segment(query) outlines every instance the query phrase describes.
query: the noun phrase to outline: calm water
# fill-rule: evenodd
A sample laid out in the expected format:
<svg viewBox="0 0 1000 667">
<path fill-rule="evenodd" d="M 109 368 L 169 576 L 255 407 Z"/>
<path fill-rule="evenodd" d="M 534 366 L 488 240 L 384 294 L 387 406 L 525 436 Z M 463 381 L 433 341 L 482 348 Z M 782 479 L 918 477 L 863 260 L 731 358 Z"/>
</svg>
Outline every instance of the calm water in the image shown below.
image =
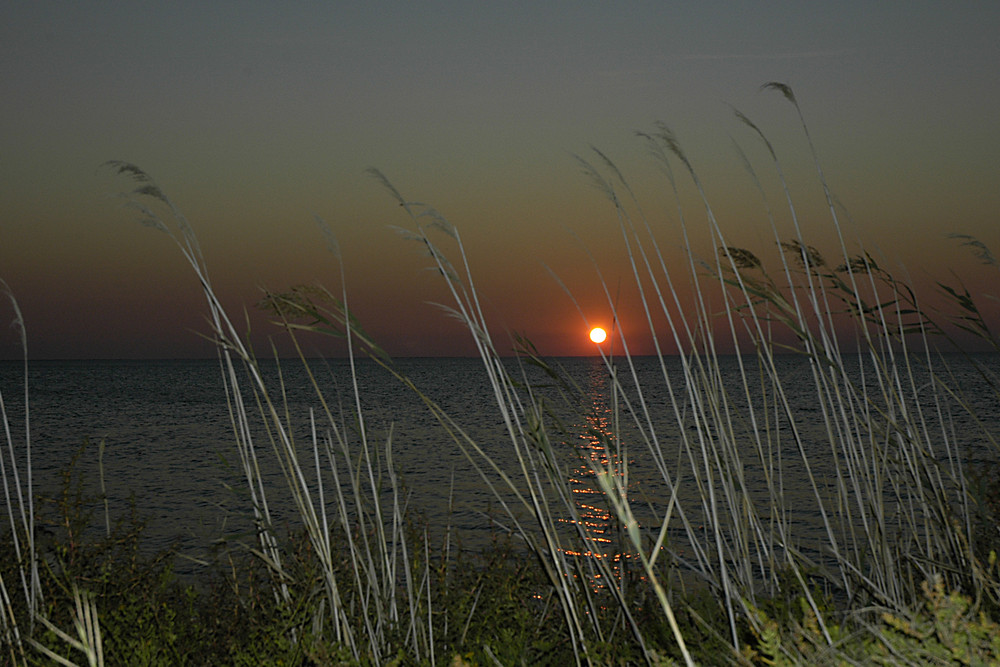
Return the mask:
<svg viewBox="0 0 1000 667">
<path fill-rule="evenodd" d="M 156 548 L 180 538 L 183 553 L 202 555 L 214 539 L 244 530 L 249 526 L 225 394 L 217 361 L 34 361 L 29 368 L 31 435 L 36 490 L 50 494 L 58 488 L 59 475 L 85 441 L 90 441 L 77 466 L 91 491 L 99 491 L 99 462 L 103 465 L 105 485 L 113 516 L 121 516 L 133 496 L 141 515 L 149 519 L 149 545 Z M 391 432 L 394 461 L 410 494 L 408 504 L 439 528 L 450 521 L 468 547 L 485 538 L 490 513 L 497 515 L 493 494 L 416 395 L 369 361 L 359 362 L 360 399 L 375 442 L 383 444 Z M 488 381 L 479 359 L 416 359 L 397 362 L 403 371 L 506 467 L 514 463 Z M 620 465 L 616 452 L 604 452 L 592 433 L 605 429 L 613 417 L 607 371 L 596 359 L 566 359 L 558 361 L 585 392 L 577 400 L 588 416 L 559 408 L 554 388 L 543 388 L 568 428 L 566 452 L 594 446 L 602 460 Z M 993 433 L 1000 431 L 997 399 L 977 371 L 957 357 L 948 362 L 973 410 Z M 319 407 L 298 362 L 288 361 L 282 368 L 295 431 L 305 444 L 309 432 L 308 409 Z M 666 494 L 651 459 L 637 441 L 621 455 L 629 465 L 630 485 L 661 512 Z M 662 377 L 653 359 L 638 359 L 637 366 L 655 422 L 665 424 L 658 435 L 667 443 L 676 429 Z M 808 426 L 810 414 L 818 415 L 809 367 L 801 357 L 789 356 L 780 360 L 782 376 Z M 23 404 L 20 363 L 0 361 L 0 386 L 17 444 L 23 443 Z M 967 415 L 953 409 L 944 422 L 962 445 L 967 459 L 978 461 L 987 457 L 986 439 Z M 346 361 L 321 363 L 316 369 L 329 397 L 345 401 L 344 410 L 352 408 Z M 295 521 L 281 478 L 272 465 L 265 473 L 277 522 Z M 587 466 L 567 458 L 567 474 L 577 480 L 582 511 L 587 515 Z M 829 446 L 822 444 L 821 424 L 816 423 L 816 456 L 819 461 Z M 918 378 L 919 400 L 930 401 L 930 382 Z M 977 359 L 995 372 L 1000 368 L 1000 357 L 984 356 Z M 804 480 L 788 483 L 788 494 L 805 493 Z M 263 461 L 271 461 L 268 443 L 257 439 Z M 761 472 L 748 463 L 745 472 L 751 480 Z M 732 357 L 723 362 L 735 378 L 736 364 Z M 529 379 L 541 383 L 545 378 L 535 372 Z M 266 370 L 276 377 L 273 363 Z M 100 458 L 99 442 L 106 443 Z"/>
</svg>

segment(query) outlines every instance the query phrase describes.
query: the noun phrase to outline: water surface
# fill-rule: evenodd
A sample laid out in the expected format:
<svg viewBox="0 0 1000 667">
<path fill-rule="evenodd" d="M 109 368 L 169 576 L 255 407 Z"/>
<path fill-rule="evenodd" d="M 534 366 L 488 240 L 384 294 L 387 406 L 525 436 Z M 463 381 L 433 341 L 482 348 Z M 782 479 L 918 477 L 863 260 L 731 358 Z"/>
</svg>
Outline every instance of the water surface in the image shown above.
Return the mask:
<svg viewBox="0 0 1000 667">
<path fill-rule="evenodd" d="M 236 461 L 235 440 L 221 372 L 217 360 L 177 361 L 42 361 L 29 364 L 31 436 L 35 490 L 52 496 L 59 489 L 60 473 L 79 452 L 77 468 L 91 493 L 100 493 L 100 470 L 113 519 L 124 515 L 131 499 L 149 523 L 148 542 L 151 549 L 180 540 L 181 552 L 200 558 L 215 539 L 247 530 L 249 507 Z M 602 506 L 593 503 L 589 459 L 629 472 L 629 485 L 649 518 L 663 512 L 669 492 L 639 433 L 628 426 L 633 416 L 648 417 L 667 454 L 670 476 L 683 486 L 689 464 L 669 444 L 679 441 L 678 416 L 690 430 L 691 406 L 684 396 L 680 361 L 666 361 L 674 402 L 655 358 L 634 359 L 643 399 L 626 379 L 624 396 L 612 395 L 608 369 L 597 358 L 555 360 L 582 391 L 567 404 L 547 376 L 510 360 L 509 367 L 545 398 L 561 431 L 553 430 L 568 477 L 574 480 L 579 511 L 595 531 L 601 531 Z M 492 518 L 503 519 L 494 494 L 417 395 L 367 359 L 357 363 L 359 392 L 373 450 L 382 454 L 388 444 L 407 494 L 403 498 L 412 513 L 425 517 L 438 533 L 450 525 L 467 549 L 486 541 Z M 517 461 L 480 359 L 402 359 L 397 366 L 508 471 L 516 472 Z M 915 404 L 923 403 L 934 428 L 962 446 L 963 458 L 978 466 L 992 455 L 983 428 L 996 435 L 1000 421 L 997 398 L 979 370 L 956 356 L 948 360 L 954 383 L 981 423 L 954 404 L 938 410 L 930 377 L 917 378 Z M 821 483 L 830 483 L 835 459 L 821 423 L 812 371 L 803 356 L 779 357 L 779 369 L 787 394 L 792 395 Z M 312 471 L 309 413 L 322 410 L 299 361 L 287 361 L 280 366 L 293 432 Z M 335 420 L 357 447 L 352 384 L 346 360 L 312 363 Z M 297 519 L 262 428 L 254 431 L 275 523 L 292 525 Z M 23 392 L 20 362 L 0 362 L 0 385 L 23 471 Z M 736 357 L 721 361 L 738 428 L 749 429 L 747 402 L 762 416 L 768 412 L 761 393 L 747 395 L 739 382 Z M 784 493 L 809 499 L 810 488 L 804 476 L 789 476 Z M 626 437 L 609 451 L 598 434 L 619 423 Z M 748 451 L 743 472 L 751 484 L 765 473 Z M 818 530 L 819 517 L 806 511 L 799 518 L 805 535 Z M 278 365 L 264 364 L 266 381 L 277 391 Z M 786 469 L 795 471 L 798 454 L 787 437 Z M 1000 357 L 986 355 L 976 360 L 995 372 Z M 856 383 L 872 382 L 855 363 Z M 618 360 L 615 371 L 627 376 L 628 365 Z M 98 503 L 96 519 L 100 524 L 104 508 Z M 789 428 L 776 418 L 771 428 Z"/>
</svg>

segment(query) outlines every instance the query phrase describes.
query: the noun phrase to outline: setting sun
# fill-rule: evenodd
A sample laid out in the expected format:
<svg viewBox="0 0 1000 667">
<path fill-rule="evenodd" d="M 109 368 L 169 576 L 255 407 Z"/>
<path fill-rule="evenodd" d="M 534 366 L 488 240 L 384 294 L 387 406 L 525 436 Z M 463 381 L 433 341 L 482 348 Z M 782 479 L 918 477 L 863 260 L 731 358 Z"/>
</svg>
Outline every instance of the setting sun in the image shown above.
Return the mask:
<svg viewBox="0 0 1000 667">
<path fill-rule="evenodd" d="M 607 337 L 607 333 L 604 329 L 599 327 L 594 327 L 590 332 L 590 339 L 595 343 L 599 344 L 605 341 Z"/>
</svg>

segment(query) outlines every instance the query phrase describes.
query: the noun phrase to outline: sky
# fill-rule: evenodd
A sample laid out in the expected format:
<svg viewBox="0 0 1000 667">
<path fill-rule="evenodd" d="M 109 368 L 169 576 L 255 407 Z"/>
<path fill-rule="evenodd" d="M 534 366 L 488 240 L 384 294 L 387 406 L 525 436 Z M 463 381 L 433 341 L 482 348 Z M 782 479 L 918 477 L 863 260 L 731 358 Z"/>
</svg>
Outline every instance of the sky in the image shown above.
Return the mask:
<svg viewBox="0 0 1000 667">
<path fill-rule="evenodd" d="M 634 331 L 635 352 L 650 352 L 615 210 L 580 168 L 575 155 L 595 159 L 594 146 L 612 159 L 633 186 L 669 266 L 684 266 L 685 252 L 670 182 L 635 131 L 653 131 L 661 121 L 672 129 L 696 171 L 728 243 L 767 254 L 774 244 L 765 209 L 735 145 L 745 152 L 776 209 L 783 235 L 790 236 L 775 174 L 760 141 L 734 117 L 734 107 L 752 119 L 772 140 L 791 188 L 807 242 L 834 256 L 839 246 L 795 109 L 763 83 L 780 80 L 794 89 L 830 187 L 844 208 L 849 244 L 859 243 L 924 292 L 959 275 L 974 295 L 996 294 L 996 267 L 984 267 L 948 233 L 971 234 L 996 251 L 1000 248 L 1000 40 L 1000 2 L 675 2 L 616 3 L 338 2 L 4 3 L 0 43 L 0 274 L 21 307 L 32 359 L 211 357 L 205 302 L 196 278 L 169 237 L 140 223 L 117 195 L 131 184 L 100 164 L 121 159 L 145 169 L 189 220 L 201 244 L 213 287 L 233 319 L 249 322 L 251 339 L 262 352 L 276 332 L 254 306 L 264 290 L 318 283 L 340 293 L 339 259 L 328 248 L 314 218 L 323 218 L 338 240 L 350 305 L 368 332 L 395 356 L 458 356 L 474 353 L 469 333 L 433 304 L 449 297 L 420 247 L 393 228 L 414 225 L 367 169 L 377 167 L 407 199 L 430 204 L 459 229 L 478 294 L 501 349 L 512 331 L 529 337 L 545 355 L 592 354 L 582 317 L 553 273 L 578 302 L 588 321 L 607 324 L 612 319 L 601 276 L 620 311 L 620 328 Z M 675 170 L 693 255 L 710 258 L 715 253 L 692 181 Z M 13 330 L 2 329 L 0 356 L 21 355 Z M 316 340 L 315 350 L 336 353 L 335 342 Z M 435 237 L 455 258 L 453 242 Z M 6 302 L 0 317 L 14 317 Z"/>
</svg>

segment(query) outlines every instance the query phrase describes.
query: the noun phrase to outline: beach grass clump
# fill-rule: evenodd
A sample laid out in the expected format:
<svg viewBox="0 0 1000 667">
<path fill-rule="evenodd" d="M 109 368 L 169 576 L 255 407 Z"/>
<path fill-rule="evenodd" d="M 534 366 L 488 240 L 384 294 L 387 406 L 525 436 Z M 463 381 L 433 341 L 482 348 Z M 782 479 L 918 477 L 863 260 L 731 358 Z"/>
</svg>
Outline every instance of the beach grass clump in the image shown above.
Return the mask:
<svg viewBox="0 0 1000 667">
<path fill-rule="evenodd" d="M 652 386 L 638 374 L 625 332 L 615 331 L 617 358 L 601 355 L 634 435 L 626 446 L 621 429 L 608 435 L 608 445 L 637 449 L 659 469 L 667 508 L 640 522 L 642 500 L 631 497 L 626 474 L 605 459 L 590 462 L 594 482 L 620 528 L 619 553 L 629 554 L 642 576 L 642 586 L 667 620 L 679 659 L 692 661 L 677 619 L 679 581 L 662 577 L 655 566 L 657 557 L 681 564 L 682 578 L 708 588 L 722 608 L 725 622 L 713 628 L 727 639 L 735 660 L 747 623 L 761 637 L 754 610 L 761 601 L 781 596 L 789 582 L 805 604 L 827 650 L 837 650 L 833 628 L 869 628 L 874 609 L 905 610 L 922 601 L 921 582 L 942 580 L 948 590 L 965 591 L 995 609 L 999 592 L 990 554 L 976 547 L 977 506 L 969 491 L 964 447 L 947 424 L 969 408 L 939 351 L 955 327 L 996 342 L 968 290 L 939 285 L 959 311 L 953 318 L 932 313 L 907 283 L 888 272 L 860 243 L 851 250 L 796 98 L 788 86 L 770 83 L 797 111 L 839 245 L 830 259 L 802 236 L 797 210 L 776 151 L 763 132 L 741 112 L 736 116 L 763 146 L 780 184 L 792 237 L 783 237 L 763 187 L 759 189 L 776 247 L 782 250 L 773 271 L 752 251 L 729 244 L 698 175 L 674 134 L 665 125 L 640 135 L 665 169 L 670 189 L 680 198 L 675 164 L 692 185 L 704 211 L 694 222 L 679 204 L 676 217 L 688 251 L 688 264 L 678 273 L 664 261 L 652 224 L 620 170 L 600 150 L 579 164 L 608 199 L 620 229 L 657 357 L 671 418 L 664 420 L 645 400 Z M 582 524 L 568 487 L 566 463 L 557 456 L 561 434 L 522 371 L 507 371 L 488 331 L 458 230 L 432 208 L 406 199 L 381 173 L 373 172 L 410 217 L 411 234 L 427 251 L 451 293 L 450 314 L 466 324 L 483 361 L 518 466 L 512 475 L 501 474 L 483 449 L 455 438 L 467 455 L 516 496 L 530 524 L 511 511 L 508 520 L 540 562 L 555 592 L 578 661 L 587 662 L 610 629 L 592 612 L 596 597 L 582 585 L 597 571 L 612 585 L 606 589 L 639 647 L 651 655 L 629 603 L 634 595 L 601 558 L 589 560 L 584 571 L 568 554 L 599 553 L 603 547 L 584 529 L 568 536 L 559 523 Z M 807 415 L 790 394 L 778 360 L 781 353 L 800 354 L 809 368 L 812 398 Z M 737 382 L 729 383 L 720 352 L 736 350 Z M 803 528 L 808 514 L 816 516 L 820 538 L 806 540 Z M 719 252 L 697 255 L 694 229 L 708 230 L 704 245 Z M 671 367 L 663 352 L 668 340 L 679 352 L 680 370 Z M 604 280 L 607 309 L 619 320 L 613 291 Z M 431 235 L 438 232 L 455 253 L 455 263 Z M 988 426 L 981 434 L 996 456 L 996 439 Z M 681 298 L 683 282 L 693 287 L 693 305 Z M 758 174 L 747 159 L 747 170 L 759 186 Z M 836 601 L 828 607 L 816 591 Z"/>
<path fill-rule="evenodd" d="M 260 305 L 292 343 L 299 359 L 278 361 L 274 380 L 215 294 L 193 228 L 146 172 L 126 162 L 108 164 L 131 183 L 124 199 L 148 225 L 168 234 L 195 273 L 208 304 L 252 533 L 220 559 L 228 568 L 211 593 L 172 585 L 168 560 L 143 560 L 130 551 L 140 531 L 111 531 L 90 544 L 70 514 L 95 503 L 68 492 L 52 506 L 65 516 L 56 540 L 39 540 L 30 483 L 30 456 L 18 457 L 10 431 L 3 474 L 10 527 L 1 589 L 4 637 L 16 664 L 69 647 L 95 664 L 103 656 L 167 656 L 181 665 L 199 650 L 231 664 L 798 664 L 970 662 L 995 660 L 1000 591 L 997 560 L 996 426 L 978 419 L 942 352 L 955 329 L 1000 347 L 977 300 L 963 286 L 938 285 L 955 312 L 935 310 L 859 242 L 849 242 L 794 93 L 783 83 L 768 84 L 794 108 L 811 154 L 836 247 L 819 249 L 805 239 L 781 158 L 763 131 L 742 112 L 735 115 L 778 182 L 780 205 L 772 204 L 746 151 L 739 149 L 768 219 L 775 252 L 731 244 L 681 143 L 666 124 L 637 134 L 665 173 L 665 187 L 679 203 L 670 218 L 685 246 L 685 262 L 668 266 L 658 240 L 663 220 L 646 212 L 622 171 L 599 149 L 577 162 L 608 200 L 656 358 L 641 362 L 631 353 L 633 333 L 613 328 L 613 345 L 599 348 L 604 373 L 601 406 L 557 362 L 542 358 L 528 340 L 513 335 L 517 358 L 504 357 L 482 308 L 460 231 L 435 209 L 407 198 L 379 171 L 371 172 L 408 216 L 404 235 L 420 244 L 448 290 L 447 312 L 466 326 L 481 360 L 507 456 L 503 461 L 392 361 L 353 315 L 343 269 L 338 292 L 312 286 L 265 293 Z M 394 465 L 395 435 L 368 424 L 355 356 L 366 355 L 417 396 L 494 496 L 496 539 L 478 555 L 456 548 L 450 527 L 433 530 L 410 511 L 409 494 Z M 342 338 L 348 358 L 345 395 L 327 395 L 324 366 L 306 357 L 302 337 L 318 334 Z M 304 369 L 314 405 L 306 415 L 292 415 L 283 369 L 294 362 Z M 959 415 L 978 428 L 980 469 L 970 469 L 968 443 L 952 426 Z M 271 508 L 279 497 L 295 509 L 296 528 L 280 531 Z M 631 483 L 638 457 L 652 473 L 652 495 Z M 601 277 L 607 308 L 619 323 L 617 292 Z M 960 236 L 984 262 L 994 256 L 976 239 Z M 805 379 L 790 380 L 786 355 L 796 356 Z M 695 215 L 680 204 L 688 187 L 702 207 Z M 995 370 L 979 367 L 997 399 Z M 329 229 L 319 221 L 337 261 L 340 253 Z"/>
</svg>

